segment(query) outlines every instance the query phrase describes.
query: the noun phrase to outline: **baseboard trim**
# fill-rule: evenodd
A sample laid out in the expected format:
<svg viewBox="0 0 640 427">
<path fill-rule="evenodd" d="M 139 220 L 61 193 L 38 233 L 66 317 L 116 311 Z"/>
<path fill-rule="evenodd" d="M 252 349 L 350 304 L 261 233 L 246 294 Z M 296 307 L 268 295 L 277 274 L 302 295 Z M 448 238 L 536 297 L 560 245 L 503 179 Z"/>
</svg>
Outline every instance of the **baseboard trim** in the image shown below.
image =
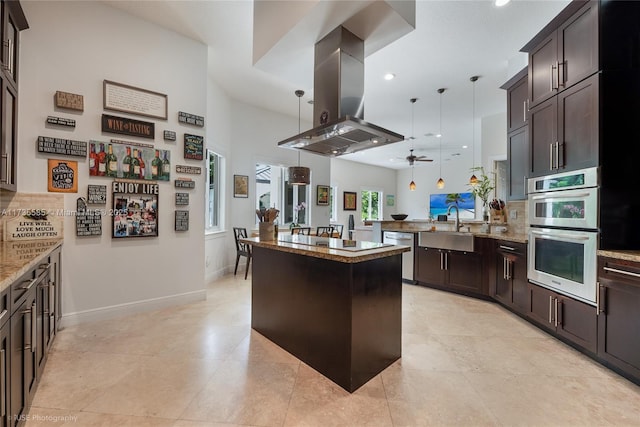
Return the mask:
<svg viewBox="0 0 640 427">
<path fill-rule="evenodd" d="M 63 314 L 60 326 L 61 328 L 86 323 L 116 318 L 147 311 L 206 300 L 206 289 L 180 294 L 144 300 L 121 304 L 94 309 Z"/>
</svg>

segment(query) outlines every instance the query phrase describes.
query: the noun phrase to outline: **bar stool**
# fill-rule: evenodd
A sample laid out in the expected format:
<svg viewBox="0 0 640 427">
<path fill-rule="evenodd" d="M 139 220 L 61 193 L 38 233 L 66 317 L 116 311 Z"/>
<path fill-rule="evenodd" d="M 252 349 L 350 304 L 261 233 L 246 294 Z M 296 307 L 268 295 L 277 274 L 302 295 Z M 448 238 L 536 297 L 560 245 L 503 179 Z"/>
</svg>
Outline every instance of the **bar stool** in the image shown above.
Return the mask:
<svg viewBox="0 0 640 427">
<path fill-rule="evenodd" d="M 339 234 L 338 235 L 338 238 L 342 239 L 344 225 L 339 224 L 337 225 L 333 225 L 335 233 Z"/>
<path fill-rule="evenodd" d="M 246 228 L 238 227 L 233 227 L 236 249 L 237 253 L 234 272 L 234 276 L 236 275 L 239 263 L 240 257 L 243 256 L 247 257 L 247 260 L 245 274 L 245 278 L 246 280 L 249 268 L 252 255 L 251 252 L 251 247 L 246 243 L 240 241 L 239 239 L 243 238 L 247 238 L 247 233 Z"/>
<path fill-rule="evenodd" d="M 297 234 L 302 235 L 310 235 L 311 233 L 311 227 L 293 227 L 291 230 L 291 234 L 293 235 Z"/>
<path fill-rule="evenodd" d="M 333 236 L 334 228 L 333 226 L 318 226 L 316 230 L 316 236 L 321 237 L 331 237 Z"/>
</svg>

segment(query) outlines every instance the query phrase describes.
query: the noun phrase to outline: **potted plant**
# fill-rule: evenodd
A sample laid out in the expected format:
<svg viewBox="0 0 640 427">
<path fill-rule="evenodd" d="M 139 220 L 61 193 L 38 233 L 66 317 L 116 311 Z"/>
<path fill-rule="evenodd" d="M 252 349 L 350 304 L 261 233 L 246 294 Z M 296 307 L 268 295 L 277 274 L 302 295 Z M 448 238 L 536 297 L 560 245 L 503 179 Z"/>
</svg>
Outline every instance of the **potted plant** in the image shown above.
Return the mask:
<svg viewBox="0 0 640 427">
<path fill-rule="evenodd" d="M 480 176 L 478 178 L 476 184 L 469 184 L 470 190 L 473 195 L 481 199 L 483 204 L 483 221 L 488 222 L 489 218 L 488 204 L 488 200 L 491 192 L 495 189 L 495 184 L 494 180 L 485 174 L 484 168 L 482 166 L 478 167 L 475 167 L 470 170 L 473 172 L 478 172 Z"/>
</svg>

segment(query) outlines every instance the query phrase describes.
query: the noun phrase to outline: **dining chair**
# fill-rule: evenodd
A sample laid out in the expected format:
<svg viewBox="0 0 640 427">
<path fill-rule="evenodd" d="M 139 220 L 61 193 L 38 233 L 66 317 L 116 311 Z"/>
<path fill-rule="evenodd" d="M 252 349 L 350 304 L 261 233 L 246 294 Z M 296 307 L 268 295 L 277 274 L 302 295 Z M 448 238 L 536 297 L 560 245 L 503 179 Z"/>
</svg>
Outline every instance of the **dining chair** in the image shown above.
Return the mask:
<svg viewBox="0 0 640 427">
<path fill-rule="evenodd" d="M 321 237 L 331 237 L 333 236 L 334 228 L 333 226 L 318 226 L 316 230 L 316 236 Z"/>
<path fill-rule="evenodd" d="M 297 234 L 302 235 L 310 235 L 311 233 L 311 227 L 293 227 L 291 230 L 291 234 L 293 235 Z"/>
<path fill-rule="evenodd" d="M 239 263 L 239 261 L 241 256 L 247 257 L 247 260 L 245 274 L 245 278 L 246 280 L 249 268 L 252 255 L 251 251 L 251 247 L 249 244 L 239 241 L 243 238 L 247 238 L 247 233 L 246 228 L 238 227 L 233 227 L 236 249 L 237 252 L 234 273 L 234 277 L 236 275 Z"/>
<path fill-rule="evenodd" d="M 338 225 L 333 225 L 334 229 L 334 232 L 338 234 L 337 238 L 342 238 L 344 225 L 340 224 L 336 224 Z"/>
</svg>

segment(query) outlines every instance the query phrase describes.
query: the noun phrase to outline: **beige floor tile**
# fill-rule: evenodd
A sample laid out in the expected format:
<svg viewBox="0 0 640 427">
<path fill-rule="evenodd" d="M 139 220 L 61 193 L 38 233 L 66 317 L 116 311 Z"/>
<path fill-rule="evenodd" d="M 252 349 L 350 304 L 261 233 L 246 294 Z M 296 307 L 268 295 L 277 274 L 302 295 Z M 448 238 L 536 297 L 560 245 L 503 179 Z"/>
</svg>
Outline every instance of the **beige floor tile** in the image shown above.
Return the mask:
<svg viewBox="0 0 640 427">
<path fill-rule="evenodd" d="M 229 358 L 233 360 L 245 360 L 269 362 L 297 364 L 301 362 L 294 356 L 257 332 L 252 329 L 250 333 L 235 349 Z"/>
<path fill-rule="evenodd" d="M 367 383 L 351 394 L 303 363 L 300 368 L 285 421 L 285 426 L 392 426 L 390 414 L 380 376 L 376 376 Z"/>
</svg>

